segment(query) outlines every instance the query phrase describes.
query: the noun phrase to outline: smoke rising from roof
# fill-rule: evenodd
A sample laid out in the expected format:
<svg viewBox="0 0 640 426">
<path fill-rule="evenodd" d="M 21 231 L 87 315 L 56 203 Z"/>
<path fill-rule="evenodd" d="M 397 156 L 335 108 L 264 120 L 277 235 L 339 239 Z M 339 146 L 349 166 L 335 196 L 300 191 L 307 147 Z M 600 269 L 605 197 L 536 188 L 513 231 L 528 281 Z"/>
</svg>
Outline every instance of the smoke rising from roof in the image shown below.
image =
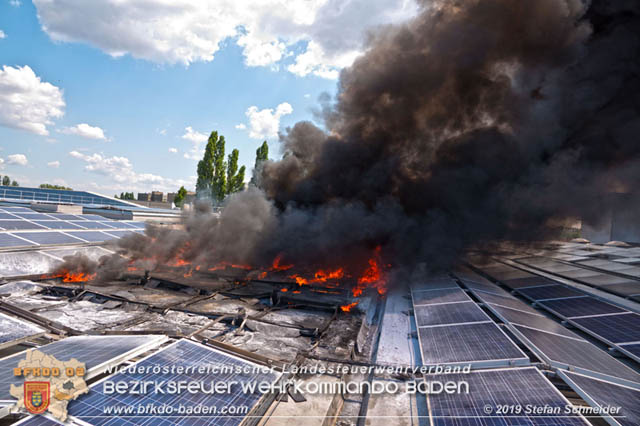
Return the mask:
<svg viewBox="0 0 640 426">
<path fill-rule="evenodd" d="M 640 132 L 639 95 L 640 7 L 636 1 L 537 0 L 533 1 L 493 0 L 457 1 L 423 1 L 419 15 L 404 25 L 388 26 L 371 33 L 367 53 L 342 72 L 336 102 L 321 105 L 326 131 L 307 121 L 296 124 L 282 135 L 283 160 L 266 163 L 258 176 L 263 191 L 253 188 L 229 197 L 219 218 L 203 213 L 186 218 L 186 231 L 151 228 L 148 239 L 138 235 L 121 241 L 121 247 L 136 258 L 172 259 L 177 254 L 187 260 L 210 265 L 222 261 L 268 265 L 278 253 L 295 264 L 338 264 L 363 261 L 379 245 L 386 261 L 410 269 L 425 261 L 430 268 L 449 267 L 466 248 L 505 239 L 525 241 L 553 236 L 546 225 L 552 219 L 580 216 L 594 219 L 603 209 L 599 195 L 615 189 L 630 189 L 640 176 L 640 146 L 635 139 Z"/>
</svg>

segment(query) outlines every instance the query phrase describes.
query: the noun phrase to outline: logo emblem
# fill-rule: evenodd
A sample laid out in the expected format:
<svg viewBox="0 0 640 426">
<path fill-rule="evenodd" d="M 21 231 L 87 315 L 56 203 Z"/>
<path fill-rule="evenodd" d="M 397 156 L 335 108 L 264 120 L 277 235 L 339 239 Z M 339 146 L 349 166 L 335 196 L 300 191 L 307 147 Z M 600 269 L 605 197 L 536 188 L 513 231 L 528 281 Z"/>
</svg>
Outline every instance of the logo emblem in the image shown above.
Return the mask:
<svg viewBox="0 0 640 426">
<path fill-rule="evenodd" d="M 24 381 L 24 405 L 29 412 L 33 414 L 40 414 L 46 411 L 49 405 L 50 399 L 50 382 L 36 382 Z"/>
</svg>

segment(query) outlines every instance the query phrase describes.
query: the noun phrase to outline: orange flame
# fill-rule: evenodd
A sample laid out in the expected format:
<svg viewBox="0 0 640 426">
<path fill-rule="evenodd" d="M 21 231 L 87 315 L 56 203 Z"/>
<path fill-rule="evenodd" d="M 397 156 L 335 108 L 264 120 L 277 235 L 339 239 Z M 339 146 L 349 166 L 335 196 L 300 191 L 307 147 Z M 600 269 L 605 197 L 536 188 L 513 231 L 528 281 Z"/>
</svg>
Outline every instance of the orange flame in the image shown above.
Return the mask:
<svg viewBox="0 0 640 426">
<path fill-rule="evenodd" d="M 308 279 L 301 276 L 297 274 L 290 275 L 289 278 L 294 279 L 298 285 L 304 285 L 320 283 L 324 283 L 330 280 L 336 280 L 340 279 L 344 277 L 344 269 L 340 267 L 334 270 L 326 270 L 320 269 L 314 273 L 314 277 Z"/>
<path fill-rule="evenodd" d="M 282 255 L 280 254 L 278 255 L 277 255 L 272 264 L 272 267 L 269 269 L 272 271 L 284 271 L 293 268 L 294 264 L 287 264 L 283 265 L 281 264 L 282 260 Z"/>
<path fill-rule="evenodd" d="M 96 277 L 96 273 L 90 274 L 82 272 L 73 272 L 66 270 L 64 270 L 59 273 L 50 275 L 44 275 L 40 278 L 45 279 L 50 279 L 61 278 L 63 282 L 67 283 L 71 283 L 86 282 L 95 278 Z"/>
<path fill-rule="evenodd" d="M 288 289 L 286 288 L 281 288 L 281 290 L 279 291 L 284 292 L 288 292 Z"/>
<path fill-rule="evenodd" d="M 344 312 L 349 312 L 358 304 L 357 300 L 356 302 L 350 303 L 351 304 L 341 306 L 340 309 Z"/>
<path fill-rule="evenodd" d="M 385 282 L 383 278 L 382 270 L 379 264 L 381 247 L 377 246 L 372 257 L 368 261 L 369 266 L 358 279 L 358 285 L 352 289 L 352 292 L 355 297 L 361 296 L 365 287 L 370 286 L 374 287 L 380 295 L 384 295 L 386 292 Z"/>
</svg>

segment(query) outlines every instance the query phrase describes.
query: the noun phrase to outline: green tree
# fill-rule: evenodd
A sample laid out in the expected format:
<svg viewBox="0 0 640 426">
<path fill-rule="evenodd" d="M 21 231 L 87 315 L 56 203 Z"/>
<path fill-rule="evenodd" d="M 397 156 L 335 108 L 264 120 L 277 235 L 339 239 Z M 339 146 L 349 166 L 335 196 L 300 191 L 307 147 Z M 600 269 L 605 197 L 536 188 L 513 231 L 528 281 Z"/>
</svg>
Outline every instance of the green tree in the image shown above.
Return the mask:
<svg viewBox="0 0 640 426">
<path fill-rule="evenodd" d="M 59 185 L 55 185 L 46 183 L 39 185 L 39 188 L 46 189 L 50 189 L 67 190 L 71 191 L 73 190 L 72 188 Z M 13 186 L 17 186 L 17 182 L 16 181 L 16 185 Z"/>
<path fill-rule="evenodd" d="M 4 176 L 2 180 L 2 185 L 5 186 L 9 186 L 11 184 L 11 180 L 9 176 Z"/>
<path fill-rule="evenodd" d="M 174 199 L 174 204 L 178 207 L 182 207 L 183 204 L 188 191 L 183 187 L 185 186 L 181 186 L 179 190 L 177 192 Z"/>
<path fill-rule="evenodd" d="M 251 184 L 258 187 L 258 182 L 257 177 L 261 171 L 263 163 L 268 160 L 268 153 L 269 149 L 266 139 L 261 146 L 256 150 L 256 157 L 255 164 L 251 180 Z"/>
<path fill-rule="evenodd" d="M 13 180 L 11 184 L 11 186 L 18 187 L 19 185 L 17 181 L 15 180 Z"/>
<path fill-rule="evenodd" d="M 244 189 L 244 184 L 245 166 L 241 166 L 238 170 L 238 163 L 239 151 L 235 148 L 228 157 L 227 172 L 227 194 L 231 194 L 240 191 Z"/>
<path fill-rule="evenodd" d="M 226 194 L 227 166 L 225 159 L 225 141 L 224 136 L 218 136 L 217 132 L 213 131 L 208 139 L 203 158 L 198 164 L 197 169 L 197 177 L 196 190 L 200 196 L 208 196 L 218 202 L 223 200 Z"/>
</svg>

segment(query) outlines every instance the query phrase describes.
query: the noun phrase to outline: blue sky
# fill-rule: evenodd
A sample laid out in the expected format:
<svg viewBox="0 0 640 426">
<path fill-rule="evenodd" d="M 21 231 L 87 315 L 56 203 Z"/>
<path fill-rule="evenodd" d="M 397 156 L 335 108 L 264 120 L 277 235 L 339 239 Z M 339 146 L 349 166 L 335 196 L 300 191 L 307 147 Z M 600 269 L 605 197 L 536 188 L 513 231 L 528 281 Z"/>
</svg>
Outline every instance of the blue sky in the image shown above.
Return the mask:
<svg viewBox="0 0 640 426">
<path fill-rule="evenodd" d="M 414 12 L 411 2 L 376 2 L 319 0 L 291 2 L 281 12 L 282 2 L 269 6 L 267 0 L 252 5 L 194 0 L 130 0 L 115 2 L 108 0 L 0 0 L 0 174 L 12 176 L 24 186 L 55 183 L 112 195 L 124 191 L 176 190 L 182 184 L 193 190 L 196 166 L 209 132 L 215 130 L 226 136 L 228 153 L 234 147 L 240 149 L 240 162 L 251 169 L 256 149 L 265 138 L 269 141 L 272 159 L 280 155 L 276 133 L 301 120 L 312 120 L 318 97 L 323 91 L 335 96 L 338 72 L 362 52 L 365 31 L 375 24 L 403 20 Z M 365 4 L 373 14 L 366 19 L 359 18 Z"/>
</svg>

